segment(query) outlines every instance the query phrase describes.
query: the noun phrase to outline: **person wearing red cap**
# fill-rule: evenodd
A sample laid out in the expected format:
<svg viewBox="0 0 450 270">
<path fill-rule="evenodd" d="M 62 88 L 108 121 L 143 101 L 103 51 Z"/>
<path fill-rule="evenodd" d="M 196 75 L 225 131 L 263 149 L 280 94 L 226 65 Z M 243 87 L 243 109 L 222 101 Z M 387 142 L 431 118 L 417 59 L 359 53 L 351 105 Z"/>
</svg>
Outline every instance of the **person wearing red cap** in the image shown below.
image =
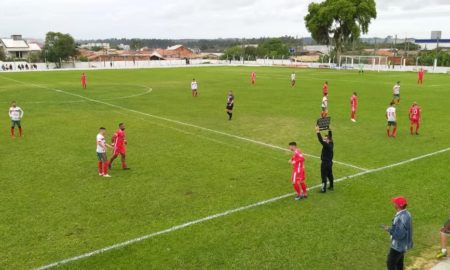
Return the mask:
<svg viewBox="0 0 450 270">
<path fill-rule="evenodd" d="M 406 208 L 408 204 L 407 200 L 403 196 L 399 196 L 394 198 L 391 200 L 397 212 L 394 218 L 391 226 L 383 225 L 384 230 L 390 234 L 391 240 L 391 246 L 390 251 L 387 258 L 387 270 L 404 270 L 404 254 L 413 247 L 413 243 L 412 236 L 413 236 L 412 219 L 411 215 Z"/>
</svg>

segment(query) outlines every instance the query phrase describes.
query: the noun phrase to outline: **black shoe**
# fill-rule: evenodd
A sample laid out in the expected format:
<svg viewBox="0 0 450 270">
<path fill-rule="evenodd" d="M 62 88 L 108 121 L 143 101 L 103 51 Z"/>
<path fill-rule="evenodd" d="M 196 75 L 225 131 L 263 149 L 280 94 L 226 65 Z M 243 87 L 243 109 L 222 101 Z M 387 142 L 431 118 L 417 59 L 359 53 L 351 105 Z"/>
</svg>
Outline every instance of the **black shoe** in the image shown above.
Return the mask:
<svg viewBox="0 0 450 270">
<path fill-rule="evenodd" d="M 296 196 L 295 199 L 297 201 L 299 201 L 303 199 L 303 197 L 301 196 Z"/>
<path fill-rule="evenodd" d="M 127 168 L 123 168 L 123 170 L 131 170 L 131 168 L 125 167 Z"/>
<path fill-rule="evenodd" d="M 334 187 L 329 187 L 328 190 L 330 191 L 334 191 Z"/>
<path fill-rule="evenodd" d="M 320 193 L 324 193 L 322 194 L 326 193 L 326 190 L 323 189 L 318 192 Z"/>
</svg>

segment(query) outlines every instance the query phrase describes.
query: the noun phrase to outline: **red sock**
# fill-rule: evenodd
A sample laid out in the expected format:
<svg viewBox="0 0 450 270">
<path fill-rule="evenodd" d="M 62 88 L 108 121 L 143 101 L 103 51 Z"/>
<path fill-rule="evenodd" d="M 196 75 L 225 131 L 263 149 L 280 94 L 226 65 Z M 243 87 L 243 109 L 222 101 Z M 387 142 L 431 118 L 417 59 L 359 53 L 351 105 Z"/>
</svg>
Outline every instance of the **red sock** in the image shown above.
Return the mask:
<svg viewBox="0 0 450 270">
<path fill-rule="evenodd" d="M 307 194 L 307 186 L 305 182 L 301 182 L 300 184 L 303 192 L 306 196 Z"/>
<path fill-rule="evenodd" d="M 392 136 L 394 136 L 395 138 L 397 129 L 396 126 L 393 130 Z"/>
<path fill-rule="evenodd" d="M 22 136 L 22 128 L 20 126 L 19 131 L 19 135 Z"/>
<path fill-rule="evenodd" d="M 352 117 L 351 115 L 352 119 L 355 119 L 355 113 L 356 112 L 352 111 Z"/>
<path fill-rule="evenodd" d="M 390 131 L 388 127 L 387 132 L 387 136 L 390 137 Z"/>
<path fill-rule="evenodd" d="M 11 128 L 10 131 L 11 132 L 11 136 L 14 136 L 14 128 Z"/>
<path fill-rule="evenodd" d="M 122 169 L 128 168 L 127 167 L 127 166 L 125 162 L 123 160 L 122 163 Z"/>
<path fill-rule="evenodd" d="M 104 162 L 103 165 L 103 174 L 106 175 L 108 174 L 108 162 Z"/>
<path fill-rule="evenodd" d="M 299 197 L 301 195 L 301 191 L 300 187 L 298 183 L 294 183 L 293 186 Z"/>
<path fill-rule="evenodd" d="M 103 166 L 101 161 L 98 161 L 98 171 L 101 175 L 103 172 Z"/>
</svg>

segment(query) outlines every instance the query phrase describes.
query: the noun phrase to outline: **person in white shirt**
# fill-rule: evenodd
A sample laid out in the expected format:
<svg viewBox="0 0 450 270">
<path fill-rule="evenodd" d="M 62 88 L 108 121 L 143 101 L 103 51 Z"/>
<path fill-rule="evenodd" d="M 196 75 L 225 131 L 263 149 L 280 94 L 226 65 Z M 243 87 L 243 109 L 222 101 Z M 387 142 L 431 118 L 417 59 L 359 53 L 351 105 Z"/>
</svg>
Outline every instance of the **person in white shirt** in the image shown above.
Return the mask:
<svg viewBox="0 0 450 270">
<path fill-rule="evenodd" d="M 400 102 L 400 90 L 401 86 L 400 85 L 400 81 L 399 81 L 394 85 L 393 90 L 393 102 L 396 102 L 394 103 L 399 104 Z"/>
<path fill-rule="evenodd" d="M 105 140 L 105 136 L 106 128 L 102 127 L 100 127 L 98 135 L 97 133 L 96 142 L 96 149 L 98 160 L 98 172 L 100 176 L 107 177 L 111 177 L 108 173 L 108 161 L 106 151 L 107 153 L 107 148 L 113 148 L 111 145 L 107 144 Z"/>
<path fill-rule="evenodd" d="M 23 117 L 24 113 L 24 112 L 21 108 L 17 106 L 15 101 L 13 101 L 10 108 L 9 109 L 9 115 L 11 122 L 11 134 L 12 138 L 15 138 L 15 126 L 17 126 L 19 130 L 19 136 L 22 137 L 22 132 L 21 121 Z"/>
<path fill-rule="evenodd" d="M 387 125 L 387 136 L 390 137 L 394 138 L 396 137 L 397 125 L 397 118 L 395 104 L 396 103 L 392 102 L 391 103 L 387 110 L 386 111 L 386 117 L 388 122 Z M 393 127 L 392 135 L 391 133 L 391 127 Z"/>
<path fill-rule="evenodd" d="M 192 96 L 195 97 L 199 96 L 198 95 L 198 84 L 196 80 L 194 78 L 191 83 Z"/>
<path fill-rule="evenodd" d="M 329 95 L 325 94 L 322 100 L 322 104 L 321 106 L 322 108 L 321 117 L 324 118 L 328 116 L 328 100 L 327 96 Z"/>
<path fill-rule="evenodd" d="M 291 83 L 292 87 L 295 87 L 296 83 L 296 74 L 294 71 L 291 75 Z"/>
</svg>

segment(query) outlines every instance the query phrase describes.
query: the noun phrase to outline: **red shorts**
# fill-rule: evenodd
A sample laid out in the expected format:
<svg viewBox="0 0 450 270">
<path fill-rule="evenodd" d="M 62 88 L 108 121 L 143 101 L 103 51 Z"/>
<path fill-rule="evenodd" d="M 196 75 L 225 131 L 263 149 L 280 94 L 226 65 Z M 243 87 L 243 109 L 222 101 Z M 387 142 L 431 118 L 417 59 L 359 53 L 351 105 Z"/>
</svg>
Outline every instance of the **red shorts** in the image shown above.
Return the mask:
<svg viewBox="0 0 450 270">
<path fill-rule="evenodd" d="M 419 124 L 419 120 L 417 119 L 410 119 L 411 125 L 418 124 Z"/>
<path fill-rule="evenodd" d="M 120 154 L 125 155 L 126 153 L 125 147 L 121 146 L 122 147 L 115 147 L 113 153 L 113 155 L 117 155 Z"/>
<path fill-rule="evenodd" d="M 292 184 L 299 183 L 300 181 L 300 183 L 305 181 L 305 175 L 304 171 L 303 171 L 299 173 L 295 172 L 292 173 L 292 179 L 291 177 L 292 183 Z"/>
<path fill-rule="evenodd" d="M 352 112 L 356 112 L 357 108 L 358 107 L 352 107 L 351 110 Z"/>
</svg>

